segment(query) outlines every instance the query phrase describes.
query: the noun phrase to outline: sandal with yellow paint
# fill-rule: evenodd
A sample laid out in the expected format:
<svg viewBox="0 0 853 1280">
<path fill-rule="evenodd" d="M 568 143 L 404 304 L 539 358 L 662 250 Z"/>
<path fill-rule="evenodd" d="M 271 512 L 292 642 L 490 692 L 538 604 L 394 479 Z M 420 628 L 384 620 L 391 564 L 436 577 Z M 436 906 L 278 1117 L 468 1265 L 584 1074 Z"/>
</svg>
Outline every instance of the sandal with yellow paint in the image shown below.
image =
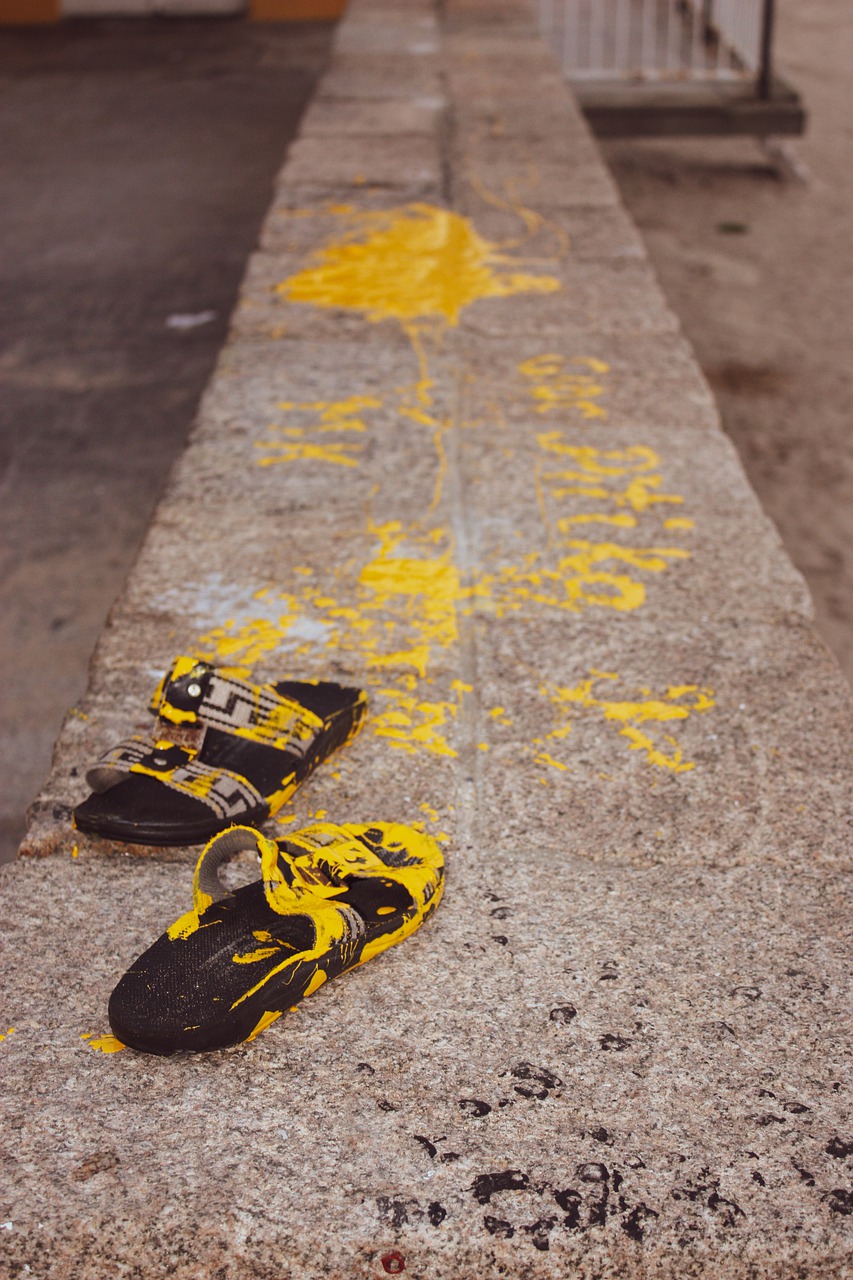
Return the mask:
<svg viewBox="0 0 853 1280">
<path fill-rule="evenodd" d="M 441 849 L 430 836 L 399 824 L 341 825 L 320 822 L 277 842 L 249 828 L 236 826 L 212 839 L 199 858 L 193 882 L 193 908 L 177 920 L 133 965 L 114 989 L 108 1008 L 112 1031 L 123 1044 L 144 1052 L 161 1055 L 223 1048 L 252 1039 L 280 1015 L 330 979 L 369 960 L 414 932 L 435 910 L 443 892 L 444 866 Z M 258 852 L 262 879 L 229 893 L 222 886 L 218 873 L 227 860 L 246 850 Z"/>
<path fill-rule="evenodd" d="M 227 668 L 217 668 L 191 657 L 179 657 L 159 685 L 150 706 L 163 731 L 152 740 L 134 736 L 110 749 L 86 774 L 94 793 L 74 810 L 74 824 L 80 831 L 116 840 L 160 846 L 200 844 L 237 822 L 260 824 L 277 811 L 319 764 L 356 734 L 366 714 L 367 700 L 364 691 L 332 682 L 315 681 L 254 685 Z M 183 737 L 184 743 L 172 741 L 172 736 Z"/>
</svg>

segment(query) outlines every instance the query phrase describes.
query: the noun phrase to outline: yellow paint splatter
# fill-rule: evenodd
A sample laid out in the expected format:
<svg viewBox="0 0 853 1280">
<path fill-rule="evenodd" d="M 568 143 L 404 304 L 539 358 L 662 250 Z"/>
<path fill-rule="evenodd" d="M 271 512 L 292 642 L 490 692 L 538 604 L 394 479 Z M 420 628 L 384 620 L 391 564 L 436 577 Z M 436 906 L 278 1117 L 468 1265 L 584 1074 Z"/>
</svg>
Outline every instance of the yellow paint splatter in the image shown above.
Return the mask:
<svg viewBox="0 0 853 1280">
<path fill-rule="evenodd" d="M 281 283 L 277 290 L 292 302 L 362 311 L 371 322 L 392 319 L 402 322 L 430 318 L 451 326 L 458 324 L 462 309 L 481 299 L 506 297 L 525 292 L 546 293 L 561 288 L 556 277 L 510 271 L 512 259 L 478 234 L 470 221 L 457 213 L 426 204 L 412 204 L 389 211 L 360 214 L 350 239 L 328 245 L 315 255 L 316 263 Z"/>
<path fill-rule="evenodd" d="M 374 396 L 355 394 L 340 400 L 326 401 L 280 401 L 276 408 L 287 415 L 286 423 L 272 424 L 269 429 L 277 437 L 256 442 L 254 446 L 265 454 L 257 460 L 263 466 L 300 461 L 320 461 L 342 466 L 355 467 L 363 447 L 361 443 L 344 441 L 330 442 L 315 438 L 306 440 L 306 433 L 321 437 L 330 434 L 367 432 L 364 411 L 381 408 L 384 401 Z M 295 414 L 301 425 L 294 425 Z"/>
<path fill-rule="evenodd" d="M 349 592 L 356 591 L 353 603 L 338 603 L 332 578 L 321 592 L 306 576 L 293 593 L 280 596 L 282 611 L 278 618 L 235 618 L 199 638 L 198 653 L 242 670 L 251 668 L 260 657 L 278 650 L 299 619 L 314 624 L 321 646 L 354 653 L 367 671 L 375 702 L 369 724 L 370 730 L 398 749 L 454 755 L 445 734 L 457 710 L 456 701 L 418 697 L 414 691 L 419 679 L 426 679 L 438 652 L 454 647 L 458 640 L 457 610 L 474 592 L 463 589 L 453 557 L 451 539 L 441 527 L 425 531 L 404 527 L 399 521 L 368 526 L 375 541 L 373 553 L 354 571 L 350 563 L 339 573 L 349 580 Z M 470 686 L 456 680 L 450 690 L 458 700 Z"/>
<path fill-rule="evenodd" d="M 560 771 L 568 771 L 568 766 L 555 759 L 548 752 L 542 751 L 535 756 L 535 761 L 538 763 L 546 764 Z"/>
<path fill-rule="evenodd" d="M 77 858 L 79 855 L 79 849 L 77 845 L 74 845 L 71 851 L 72 858 Z"/>
<path fill-rule="evenodd" d="M 411 648 L 383 654 L 377 653 L 369 660 L 373 667 L 413 667 L 423 678 L 432 647 L 447 648 L 458 639 L 456 603 L 461 597 L 459 574 L 450 550 L 434 556 L 400 554 L 407 535 L 400 522 L 394 521 L 372 527 L 380 542 L 380 552 L 360 570 L 359 581 L 369 594 L 369 610 L 401 612 L 418 638 L 418 643 Z"/>
<path fill-rule="evenodd" d="M 9 1027 L 5 1033 L 0 1033 L 0 1042 L 4 1041 L 15 1033 L 16 1029 L 13 1027 Z"/>
<path fill-rule="evenodd" d="M 389 700 L 390 706 L 375 711 L 369 724 L 377 736 L 387 739 L 390 746 L 413 755 L 423 749 L 435 755 L 454 757 L 458 754 L 446 741 L 446 730 L 457 711 L 456 705 L 448 701 L 424 701 L 398 688 L 377 689 L 374 696 Z"/>
<path fill-rule="evenodd" d="M 679 773 L 695 769 L 695 762 L 685 760 L 680 746 L 672 737 L 665 735 L 667 751 L 661 750 L 644 726 L 685 720 L 692 714 L 706 712 L 715 706 L 714 691 L 694 685 L 671 686 L 660 698 L 649 697 L 650 690 L 640 690 L 641 700 L 617 700 L 597 697 L 594 690 L 602 681 L 619 681 L 620 677 L 614 673 L 592 672 L 590 677 L 573 688 L 543 685 L 540 690 L 560 713 L 563 720 L 548 737 L 566 737 L 566 723 L 570 726 L 574 708 L 593 709 L 602 714 L 606 721 L 620 726 L 619 734 L 628 739 L 631 750 L 643 750 L 650 764 Z"/>
<path fill-rule="evenodd" d="M 99 1036 L 95 1032 L 81 1033 L 81 1039 L 85 1041 L 90 1049 L 106 1054 L 111 1054 L 123 1050 L 126 1046 L 114 1036 L 110 1034 Z"/>
<path fill-rule="evenodd" d="M 250 952 L 242 953 L 235 953 L 231 958 L 233 963 L 242 964 L 252 964 L 271 957 L 278 954 L 281 949 L 278 945 L 259 948 Z"/>
</svg>

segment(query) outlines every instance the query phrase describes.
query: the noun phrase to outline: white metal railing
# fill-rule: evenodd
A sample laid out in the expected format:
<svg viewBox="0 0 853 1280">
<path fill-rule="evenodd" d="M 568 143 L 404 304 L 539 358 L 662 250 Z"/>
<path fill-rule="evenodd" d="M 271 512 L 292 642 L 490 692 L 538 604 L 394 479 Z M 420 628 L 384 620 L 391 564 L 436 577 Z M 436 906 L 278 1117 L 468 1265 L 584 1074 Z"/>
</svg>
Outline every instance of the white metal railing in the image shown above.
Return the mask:
<svg viewBox="0 0 853 1280">
<path fill-rule="evenodd" d="M 766 87 L 769 82 L 769 41 L 773 9 L 772 0 L 539 0 L 539 27 L 556 51 L 569 80 L 624 79 L 661 81 L 672 80 L 759 80 Z"/>
</svg>

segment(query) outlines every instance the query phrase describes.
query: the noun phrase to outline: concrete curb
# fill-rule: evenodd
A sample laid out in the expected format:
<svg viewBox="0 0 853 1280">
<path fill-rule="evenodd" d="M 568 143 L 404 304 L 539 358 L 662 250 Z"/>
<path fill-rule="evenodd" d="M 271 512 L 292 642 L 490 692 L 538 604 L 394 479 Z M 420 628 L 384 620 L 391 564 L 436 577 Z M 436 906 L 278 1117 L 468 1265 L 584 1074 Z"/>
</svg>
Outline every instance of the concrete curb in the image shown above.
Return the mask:
<svg viewBox="0 0 853 1280">
<path fill-rule="evenodd" d="M 65 726 L 19 862 L 2 872 L 10 939 L 4 1074 L 11 1132 L 2 1275 L 93 1276 L 353 1277 L 405 1273 L 431 1280 L 468 1276 L 849 1277 L 851 1120 L 842 1015 L 849 1006 L 849 692 L 810 624 L 810 602 L 720 429 L 714 405 L 571 97 L 515 0 L 449 0 L 439 21 L 429 0 L 354 0 L 339 32 L 336 54 L 284 171 L 198 424 L 94 657 L 89 694 Z M 361 680 L 372 697 L 369 727 L 333 767 L 319 771 L 269 829 L 281 833 L 323 811 L 340 820 L 419 820 L 448 843 L 449 894 L 434 920 L 407 944 L 311 999 L 250 1046 L 190 1062 L 98 1053 L 109 990 L 125 967 L 186 906 L 193 852 L 123 849 L 75 838 L 67 822 L 89 760 L 139 722 L 156 675 L 185 650 L 243 663 L 265 679 L 292 673 Z"/>
</svg>

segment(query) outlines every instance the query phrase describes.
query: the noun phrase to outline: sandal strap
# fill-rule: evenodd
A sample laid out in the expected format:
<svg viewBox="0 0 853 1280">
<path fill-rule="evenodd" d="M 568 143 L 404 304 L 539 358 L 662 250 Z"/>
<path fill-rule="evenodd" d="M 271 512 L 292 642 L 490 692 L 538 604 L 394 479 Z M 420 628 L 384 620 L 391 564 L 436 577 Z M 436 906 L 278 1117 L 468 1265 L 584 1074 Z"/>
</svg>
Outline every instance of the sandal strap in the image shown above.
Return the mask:
<svg viewBox="0 0 853 1280">
<path fill-rule="evenodd" d="M 271 685 L 255 685 L 209 663 L 192 657 L 182 656 L 175 661 L 156 690 L 151 703 L 153 712 L 173 724 L 187 726 L 203 725 L 227 731 L 254 741 L 286 751 L 301 758 L 306 755 L 325 721 L 295 700 L 281 696 Z"/>
<path fill-rule="evenodd" d="M 233 826 L 210 839 L 196 865 L 193 886 L 195 912 L 202 912 L 213 902 L 220 900 L 227 892 L 219 878 L 220 869 L 240 852 L 251 851 L 257 854 L 268 905 L 279 914 L 300 912 L 334 900 L 345 887 L 339 880 L 333 882 L 323 870 L 296 863 L 293 854 L 305 856 L 305 849 L 266 837 L 256 829 L 244 826 Z"/>
<path fill-rule="evenodd" d="M 264 797 L 246 778 L 232 771 L 199 761 L 195 749 L 177 745 L 166 740 L 151 741 L 135 736 L 112 747 L 87 772 L 87 780 L 93 791 L 102 793 L 109 790 L 131 774 L 150 776 L 171 789 L 191 797 L 207 805 L 219 819 L 236 818 L 267 806 Z"/>
</svg>

